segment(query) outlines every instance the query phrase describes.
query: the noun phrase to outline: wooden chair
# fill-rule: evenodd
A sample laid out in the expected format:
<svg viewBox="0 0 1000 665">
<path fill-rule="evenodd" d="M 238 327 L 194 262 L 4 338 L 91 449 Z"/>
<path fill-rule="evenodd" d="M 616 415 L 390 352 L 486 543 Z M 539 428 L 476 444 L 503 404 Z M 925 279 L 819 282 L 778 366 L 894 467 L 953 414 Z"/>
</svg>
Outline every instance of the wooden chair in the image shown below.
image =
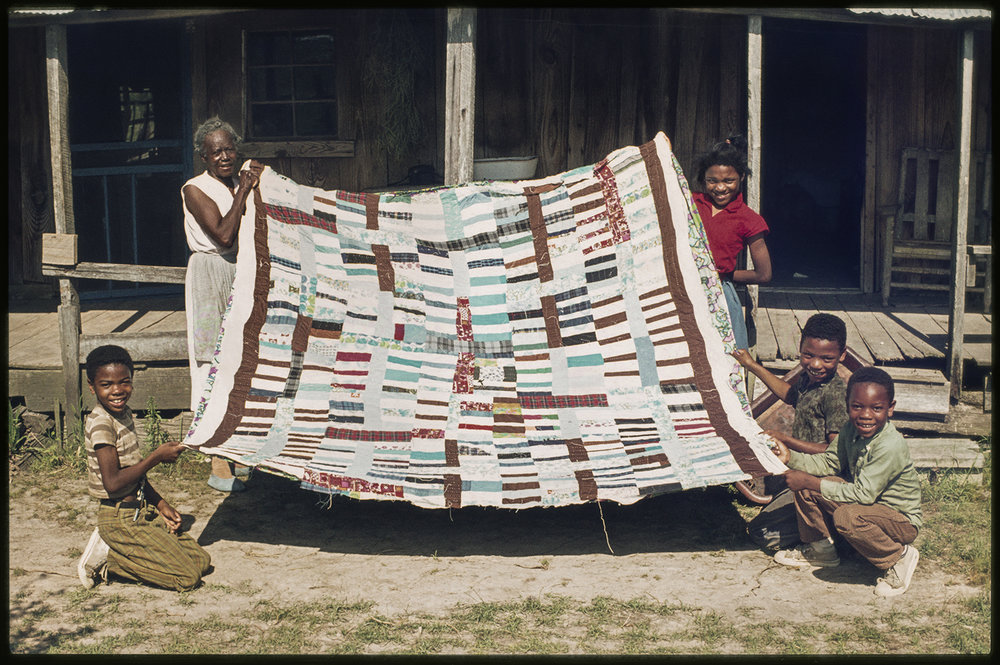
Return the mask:
<svg viewBox="0 0 1000 665">
<path fill-rule="evenodd" d="M 892 288 L 934 291 L 949 291 L 952 272 L 951 236 L 954 225 L 955 187 L 955 152 L 905 148 L 902 152 L 897 204 L 880 209 L 882 293 L 882 305 L 888 306 Z M 983 293 L 985 311 L 991 312 L 992 270 L 991 241 L 992 153 L 975 153 L 971 170 L 967 252 L 969 256 L 966 278 L 966 290 Z"/>
</svg>

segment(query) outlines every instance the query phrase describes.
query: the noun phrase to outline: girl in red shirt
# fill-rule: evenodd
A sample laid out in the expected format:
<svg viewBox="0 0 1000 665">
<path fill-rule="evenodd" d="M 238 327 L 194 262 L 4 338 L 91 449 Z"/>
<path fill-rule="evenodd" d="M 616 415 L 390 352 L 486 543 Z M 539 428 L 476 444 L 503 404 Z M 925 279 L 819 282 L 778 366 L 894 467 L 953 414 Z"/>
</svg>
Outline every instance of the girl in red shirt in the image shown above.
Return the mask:
<svg viewBox="0 0 1000 665">
<path fill-rule="evenodd" d="M 747 165 L 746 144 L 742 137 L 731 137 L 717 144 L 699 158 L 696 181 L 700 183 L 704 192 L 694 192 L 693 197 L 705 229 L 710 250 L 719 273 L 733 326 L 737 348 L 748 348 L 748 336 L 745 315 L 735 284 L 765 284 L 771 280 L 771 260 L 764 237 L 770 231 L 763 218 L 744 203 L 741 191 L 746 178 L 750 173 Z M 745 245 L 748 249 L 754 265 L 753 270 L 737 269 L 737 257 Z"/>
</svg>

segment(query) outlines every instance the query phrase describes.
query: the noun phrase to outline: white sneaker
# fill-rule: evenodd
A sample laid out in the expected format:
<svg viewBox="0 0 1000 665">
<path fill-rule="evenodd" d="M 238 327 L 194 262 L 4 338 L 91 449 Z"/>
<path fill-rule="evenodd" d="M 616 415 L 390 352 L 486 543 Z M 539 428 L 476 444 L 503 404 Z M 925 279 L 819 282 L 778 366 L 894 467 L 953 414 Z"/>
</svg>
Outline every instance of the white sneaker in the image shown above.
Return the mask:
<svg viewBox="0 0 1000 665">
<path fill-rule="evenodd" d="M 896 564 L 886 571 L 884 575 L 878 579 L 874 590 L 875 594 L 884 597 L 890 597 L 903 594 L 908 588 L 919 559 L 919 552 L 912 545 L 905 545 L 903 554 Z"/>
<path fill-rule="evenodd" d="M 835 546 L 824 541 L 819 541 L 814 543 L 804 543 L 791 550 L 779 550 L 774 556 L 774 560 L 783 565 L 794 567 L 836 567 L 841 563 Z"/>
<path fill-rule="evenodd" d="M 98 579 L 105 579 L 109 546 L 100 537 L 99 531 L 96 526 L 78 563 L 77 569 L 79 578 L 84 587 L 88 589 L 94 587 Z"/>
</svg>

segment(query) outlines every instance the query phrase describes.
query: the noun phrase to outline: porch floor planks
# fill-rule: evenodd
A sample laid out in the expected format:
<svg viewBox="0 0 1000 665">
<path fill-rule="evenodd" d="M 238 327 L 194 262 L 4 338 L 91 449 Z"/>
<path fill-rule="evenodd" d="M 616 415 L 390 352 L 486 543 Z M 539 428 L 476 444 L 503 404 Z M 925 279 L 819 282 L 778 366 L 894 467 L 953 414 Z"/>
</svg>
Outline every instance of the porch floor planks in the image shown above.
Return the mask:
<svg viewBox="0 0 1000 665">
<path fill-rule="evenodd" d="M 766 300 L 768 307 L 768 312 L 777 346 L 777 358 L 784 359 L 798 359 L 800 331 L 794 314 L 789 305 L 786 295 L 781 293 L 767 293 Z"/>
<path fill-rule="evenodd" d="M 896 316 L 894 312 L 880 309 L 872 308 L 874 315 L 883 329 L 896 341 L 906 360 L 920 360 L 926 358 L 940 359 L 944 357 L 944 353 L 927 342 L 925 337 L 920 334 L 919 330 L 915 330 Z"/>
<path fill-rule="evenodd" d="M 880 363 L 903 361 L 904 355 L 894 338 L 888 334 L 871 311 L 869 306 L 859 299 L 855 299 L 854 302 L 845 302 L 846 297 L 837 296 L 837 300 L 841 305 L 844 312 L 853 322 L 876 361 Z"/>
<path fill-rule="evenodd" d="M 760 361 L 771 361 L 777 358 L 778 351 L 777 342 L 774 335 L 773 326 L 770 320 L 770 313 L 768 308 L 758 303 L 756 319 L 756 350 L 757 356 Z"/>
<path fill-rule="evenodd" d="M 794 314 L 800 331 L 805 327 L 806 323 L 810 317 L 818 312 L 811 296 L 803 293 L 789 293 L 787 296 L 788 303 Z M 801 333 L 797 342 L 797 347 L 801 337 Z"/>
<path fill-rule="evenodd" d="M 8 312 L 9 331 L 8 340 L 8 367 L 42 368 L 51 367 L 57 368 L 61 366 L 61 355 L 58 336 L 58 318 L 56 313 L 20 312 Z"/>
<path fill-rule="evenodd" d="M 982 313 L 965 313 L 963 327 L 963 359 L 973 361 L 982 366 L 992 367 L 992 328 L 991 324 Z M 941 332 L 943 340 L 942 350 L 947 349 L 948 329 L 948 307 L 935 305 L 923 307 L 927 314 Z"/>
<path fill-rule="evenodd" d="M 967 313 L 964 318 L 963 357 L 972 358 L 978 365 L 992 367 L 992 336 L 993 332 L 991 318 L 981 313 Z"/>
<path fill-rule="evenodd" d="M 109 335 L 115 332 L 144 333 L 176 332 L 186 330 L 186 320 L 183 305 L 178 309 L 175 302 L 158 303 L 155 299 L 151 304 L 141 301 L 118 303 L 108 309 L 100 303 L 83 303 L 81 314 L 81 334 L 86 335 Z M 23 369 L 54 369 L 61 366 L 57 312 L 8 312 L 8 367 Z M 186 362 L 186 357 L 177 359 Z"/>
<path fill-rule="evenodd" d="M 868 363 L 874 364 L 874 357 L 867 346 L 867 341 L 858 328 L 851 317 L 847 315 L 840 301 L 834 294 L 813 294 L 813 300 L 818 310 L 835 314 L 843 318 L 847 331 L 847 344 Z"/>
<path fill-rule="evenodd" d="M 945 356 L 945 350 L 947 343 L 947 333 L 943 331 L 925 310 L 921 307 L 909 306 L 905 309 L 893 309 L 885 313 L 887 317 L 899 322 L 911 335 L 923 345 L 930 347 L 934 352 L 928 353 L 928 357 L 942 360 Z"/>
</svg>

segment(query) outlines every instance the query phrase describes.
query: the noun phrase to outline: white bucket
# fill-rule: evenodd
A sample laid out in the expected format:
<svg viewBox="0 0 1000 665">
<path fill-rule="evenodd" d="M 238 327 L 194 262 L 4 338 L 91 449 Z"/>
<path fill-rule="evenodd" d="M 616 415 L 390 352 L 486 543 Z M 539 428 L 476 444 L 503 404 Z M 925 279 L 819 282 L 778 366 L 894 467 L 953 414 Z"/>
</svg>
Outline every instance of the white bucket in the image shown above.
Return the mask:
<svg viewBox="0 0 1000 665">
<path fill-rule="evenodd" d="M 528 179 L 534 176 L 538 160 L 538 156 L 521 156 L 517 157 L 506 157 L 478 159 L 474 160 L 474 171 L 473 176 L 475 180 L 521 180 Z"/>
</svg>

